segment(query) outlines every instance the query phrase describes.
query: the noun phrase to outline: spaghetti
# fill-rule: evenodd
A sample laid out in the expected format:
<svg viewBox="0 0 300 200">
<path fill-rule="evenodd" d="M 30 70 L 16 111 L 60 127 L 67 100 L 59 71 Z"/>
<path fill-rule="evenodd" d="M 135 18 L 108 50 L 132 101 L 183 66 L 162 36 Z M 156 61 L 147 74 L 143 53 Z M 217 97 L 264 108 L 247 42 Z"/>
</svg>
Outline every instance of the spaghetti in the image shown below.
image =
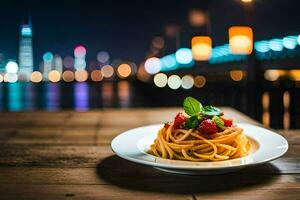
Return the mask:
<svg viewBox="0 0 300 200">
<path fill-rule="evenodd" d="M 196 129 L 175 129 L 173 124 L 169 126 L 161 128 L 158 132 L 158 135 L 154 142 L 150 148 L 149 153 L 155 156 L 167 159 L 181 160 L 192 161 L 219 161 L 242 157 L 247 155 L 250 149 L 250 144 L 247 138 L 243 133 L 242 129 L 234 126 L 225 128 L 220 132 L 213 134 L 209 135 L 203 134 Z"/>
</svg>

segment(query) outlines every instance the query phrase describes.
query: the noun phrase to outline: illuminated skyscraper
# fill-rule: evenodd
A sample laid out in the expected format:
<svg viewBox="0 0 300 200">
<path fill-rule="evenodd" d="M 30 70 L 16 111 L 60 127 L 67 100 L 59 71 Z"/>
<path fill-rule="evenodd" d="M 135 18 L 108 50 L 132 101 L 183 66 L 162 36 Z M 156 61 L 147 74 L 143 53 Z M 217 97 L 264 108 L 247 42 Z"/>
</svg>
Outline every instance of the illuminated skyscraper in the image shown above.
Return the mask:
<svg viewBox="0 0 300 200">
<path fill-rule="evenodd" d="M 20 38 L 19 49 L 19 80 L 24 81 L 29 81 L 30 79 L 31 74 L 33 71 L 33 57 L 32 38 L 32 29 L 31 22 L 27 23 L 22 23 L 21 28 Z"/>
</svg>

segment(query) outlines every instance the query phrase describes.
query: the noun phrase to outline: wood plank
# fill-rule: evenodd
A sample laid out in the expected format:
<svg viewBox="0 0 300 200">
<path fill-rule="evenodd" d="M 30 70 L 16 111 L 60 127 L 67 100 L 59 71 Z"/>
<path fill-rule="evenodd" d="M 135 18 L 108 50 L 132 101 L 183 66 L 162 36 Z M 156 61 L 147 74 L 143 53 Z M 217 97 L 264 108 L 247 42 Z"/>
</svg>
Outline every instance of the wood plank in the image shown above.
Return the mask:
<svg viewBox="0 0 300 200">
<path fill-rule="evenodd" d="M 0 149 L 0 166 L 50 166 L 73 167 L 93 167 L 102 159 L 113 154 L 109 147 L 97 146 L 80 146 L 76 145 L 72 146 L 56 145 L 58 146 L 41 145 L 5 144 L 1 144 Z"/>
<path fill-rule="evenodd" d="M 146 192 L 142 190 L 130 190 L 126 188 L 120 188 L 116 186 L 108 185 L 45 185 L 11 184 L 0 184 L 0 190 L 1 198 L 9 200 L 10 199 L 27 199 L 38 200 L 42 199 L 47 200 L 56 200 L 65 199 L 68 197 L 74 199 L 90 199 L 113 200 L 121 199 L 124 200 L 130 200 L 134 199 L 145 200 L 149 199 L 162 200 L 168 199 L 179 200 L 193 200 L 192 195 L 188 194 L 180 194 L 164 193 L 157 191 Z"/>
<path fill-rule="evenodd" d="M 300 181 L 299 166 L 295 169 L 295 163 L 283 162 L 279 160 L 270 164 L 265 164 L 258 166 L 249 167 L 234 173 L 210 176 L 182 176 L 174 174 L 169 174 L 153 168 L 140 165 L 123 160 L 115 156 L 112 156 L 101 160 L 92 167 L 61 166 L 55 167 L 0 167 L 0 183 L 11 184 L 15 183 L 16 184 L 71 184 L 104 184 L 121 185 L 130 183 L 139 184 L 148 184 L 153 183 L 154 187 L 163 187 L 164 184 L 174 187 L 184 187 L 184 185 L 191 187 L 211 181 L 222 184 L 223 180 L 230 179 L 232 184 L 253 184 L 262 180 L 272 179 L 273 176 L 280 173 L 287 173 L 283 176 L 278 176 L 281 180 L 275 184 L 283 184 L 296 183 Z"/>
<path fill-rule="evenodd" d="M 76 145 L 72 146 L 64 146 L 56 145 L 58 146 L 50 145 L 52 146 L 38 145 L 20 145 L 4 144 L 0 146 L 0 166 L 4 167 L 11 166 L 16 166 L 20 167 L 24 166 L 57 167 L 95 167 L 99 162 L 115 154 L 111 151 L 110 146 L 104 146 L 100 145 L 96 146 L 80 146 Z M 300 159 L 298 155 L 300 147 L 299 145 L 292 145 L 285 156 L 279 159 L 272 162 L 275 166 L 274 168 L 267 169 L 271 172 L 276 174 L 293 173 L 300 173 Z M 130 164 L 121 159 L 111 163 L 109 162 L 110 166 L 118 166 L 123 164 L 121 170 L 128 169 L 127 165 Z"/>
</svg>

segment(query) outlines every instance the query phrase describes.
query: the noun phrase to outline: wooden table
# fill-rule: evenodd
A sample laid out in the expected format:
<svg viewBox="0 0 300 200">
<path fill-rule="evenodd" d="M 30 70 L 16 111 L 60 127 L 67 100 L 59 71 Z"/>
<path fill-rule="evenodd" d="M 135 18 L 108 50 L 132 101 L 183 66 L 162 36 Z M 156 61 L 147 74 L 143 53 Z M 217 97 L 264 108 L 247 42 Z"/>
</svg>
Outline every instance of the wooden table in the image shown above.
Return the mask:
<svg viewBox="0 0 300 200">
<path fill-rule="evenodd" d="M 114 136 L 127 129 L 148 124 L 165 122 L 171 120 L 180 108 L 169 108 L 167 109 L 141 109 L 119 110 L 115 109 L 99 110 L 81 113 L 71 111 L 51 112 L 41 112 L 0 113 L 0 199 L 105 199 L 109 200 L 116 199 L 188 199 L 192 200 L 201 199 L 300 199 L 300 131 L 280 131 L 288 139 L 290 146 L 288 153 L 283 157 L 270 163 L 252 167 L 231 174 L 207 176 L 184 176 L 165 173 L 154 169 L 126 161 L 114 155 L 110 148 L 110 142 Z M 224 108 L 225 113 L 241 122 L 256 123 L 255 121 L 232 109 Z"/>
</svg>

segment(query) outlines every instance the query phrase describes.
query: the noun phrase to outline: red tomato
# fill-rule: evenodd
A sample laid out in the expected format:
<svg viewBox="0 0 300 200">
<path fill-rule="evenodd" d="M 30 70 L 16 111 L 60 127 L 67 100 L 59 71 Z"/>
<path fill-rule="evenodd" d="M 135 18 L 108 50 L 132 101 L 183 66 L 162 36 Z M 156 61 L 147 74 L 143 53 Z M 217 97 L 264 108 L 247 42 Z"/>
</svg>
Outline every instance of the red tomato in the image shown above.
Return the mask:
<svg viewBox="0 0 300 200">
<path fill-rule="evenodd" d="M 210 119 L 205 119 L 207 120 L 202 121 L 199 127 L 199 129 L 202 133 L 209 134 L 213 134 L 217 132 L 217 127 L 214 121 Z"/>
<path fill-rule="evenodd" d="M 181 113 L 179 113 L 175 116 L 174 123 L 174 127 L 177 128 L 181 128 L 187 119 L 187 118 L 184 114 L 180 112 Z"/>
</svg>

